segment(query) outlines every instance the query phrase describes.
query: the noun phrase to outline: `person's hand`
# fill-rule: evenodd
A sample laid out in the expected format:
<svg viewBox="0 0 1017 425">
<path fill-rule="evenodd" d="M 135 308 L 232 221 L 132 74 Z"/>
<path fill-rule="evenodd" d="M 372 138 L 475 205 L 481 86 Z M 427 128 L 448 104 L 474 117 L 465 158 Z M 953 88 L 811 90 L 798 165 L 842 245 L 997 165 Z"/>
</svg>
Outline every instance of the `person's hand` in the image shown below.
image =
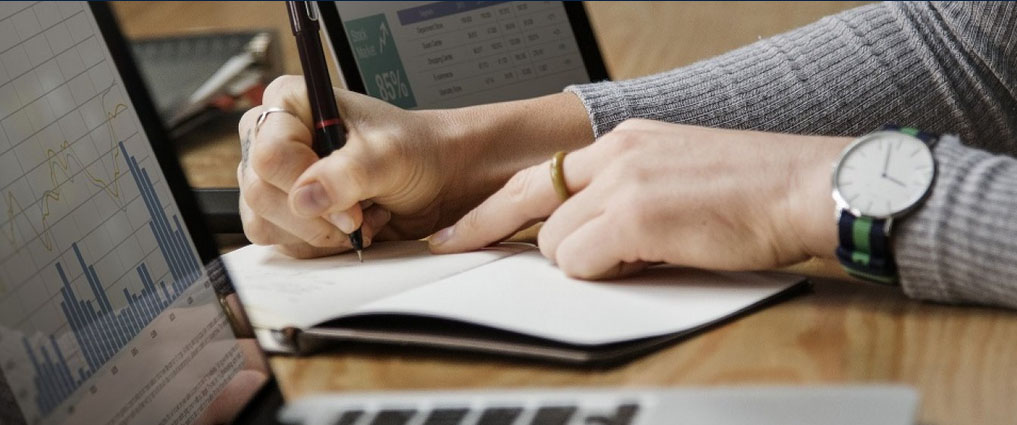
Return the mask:
<svg viewBox="0 0 1017 425">
<path fill-rule="evenodd" d="M 524 226 L 546 218 L 537 238 L 540 251 L 570 276 L 584 278 L 610 277 L 640 269 L 644 264 L 658 262 L 721 270 L 759 270 L 795 264 L 815 256 L 831 256 L 836 240 L 830 185 L 831 164 L 850 139 L 713 129 L 630 119 L 591 145 L 567 155 L 563 163 L 566 182 L 572 196 L 563 203 L 554 190 L 547 161 L 516 173 L 506 185 L 452 226 L 430 237 L 432 252 L 443 253 L 473 250 L 505 238 Z"/>
<path fill-rule="evenodd" d="M 310 257 L 326 255 L 350 249 L 347 233 L 362 227 L 365 247 L 385 229 L 389 237 L 418 238 L 428 235 L 439 222 L 439 194 L 446 189 L 442 169 L 454 173 L 456 154 L 445 150 L 442 141 L 450 139 L 436 134 L 443 119 L 441 113 L 405 111 L 372 98 L 343 90 L 336 90 L 337 104 L 348 130 L 346 146 L 320 161 L 312 150 L 311 114 L 307 100 L 305 83 L 300 76 L 283 76 L 271 83 L 265 91 L 263 105 L 252 109 L 241 118 L 239 127 L 244 153 L 237 175 L 241 190 L 240 210 L 246 236 L 255 244 L 276 245 L 291 257 Z M 279 107 L 290 113 L 270 113 L 256 132 L 253 127 L 260 113 L 268 107 Z"/>
<path fill-rule="evenodd" d="M 304 80 L 297 76 L 278 77 L 265 91 L 263 105 L 249 110 L 238 124 L 244 156 L 237 172 L 241 193 L 240 211 L 246 235 L 254 244 L 277 245 L 284 253 L 296 257 L 324 256 L 350 249 L 347 234 L 362 226 L 365 246 L 378 239 L 420 239 L 453 222 L 500 187 L 515 172 L 542 160 L 558 149 L 573 149 L 591 142 L 592 134 L 584 106 L 574 94 L 564 93 L 526 100 L 448 110 L 406 111 L 371 97 L 336 89 L 337 105 L 348 131 L 347 145 L 320 161 L 311 149 L 311 118 Z M 260 113 L 273 106 L 291 113 L 270 113 L 256 132 L 253 127 Z"/>
</svg>

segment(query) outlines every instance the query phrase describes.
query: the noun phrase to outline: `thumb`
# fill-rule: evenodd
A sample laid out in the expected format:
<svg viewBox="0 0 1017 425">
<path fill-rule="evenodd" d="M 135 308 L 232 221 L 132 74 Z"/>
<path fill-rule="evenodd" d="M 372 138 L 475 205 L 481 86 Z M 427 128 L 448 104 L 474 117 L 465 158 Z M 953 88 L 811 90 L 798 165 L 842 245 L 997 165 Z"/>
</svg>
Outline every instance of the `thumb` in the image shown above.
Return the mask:
<svg viewBox="0 0 1017 425">
<path fill-rule="evenodd" d="M 382 189 L 390 185 L 388 181 L 394 173 L 385 172 L 387 168 L 384 161 L 376 160 L 374 156 L 364 154 L 360 148 L 354 144 L 349 145 L 314 163 L 297 179 L 289 193 L 289 205 L 296 216 L 307 218 L 313 218 L 349 210 L 358 206 L 358 202 L 383 194 Z M 355 218 L 359 218 L 361 214 L 355 214 Z"/>
</svg>

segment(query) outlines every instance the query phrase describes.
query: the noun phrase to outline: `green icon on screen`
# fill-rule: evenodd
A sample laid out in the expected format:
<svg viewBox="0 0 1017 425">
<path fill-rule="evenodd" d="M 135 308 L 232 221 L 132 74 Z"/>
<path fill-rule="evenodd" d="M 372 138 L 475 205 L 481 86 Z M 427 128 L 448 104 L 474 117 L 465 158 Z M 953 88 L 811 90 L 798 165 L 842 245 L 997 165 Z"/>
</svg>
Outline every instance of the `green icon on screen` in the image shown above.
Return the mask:
<svg viewBox="0 0 1017 425">
<path fill-rule="evenodd" d="M 368 94 L 403 108 L 416 108 L 416 102 L 388 24 L 384 13 L 348 21 L 344 24 Z"/>
</svg>

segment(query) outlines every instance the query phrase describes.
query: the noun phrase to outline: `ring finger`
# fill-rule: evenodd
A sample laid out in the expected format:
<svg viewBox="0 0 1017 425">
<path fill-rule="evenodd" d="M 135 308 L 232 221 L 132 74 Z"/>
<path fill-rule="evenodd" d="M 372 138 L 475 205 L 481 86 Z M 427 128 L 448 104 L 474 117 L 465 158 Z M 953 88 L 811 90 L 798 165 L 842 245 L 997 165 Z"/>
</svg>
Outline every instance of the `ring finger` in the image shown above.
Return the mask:
<svg viewBox="0 0 1017 425">
<path fill-rule="evenodd" d="M 305 243 L 300 239 L 250 210 L 243 198 L 241 198 L 239 208 L 245 235 L 253 243 L 259 245 L 285 245 Z"/>
<path fill-rule="evenodd" d="M 245 180 L 245 187 L 243 193 L 245 202 L 257 215 L 313 246 L 322 247 L 339 247 L 348 242 L 346 234 L 341 231 L 335 226 L 321 218 L 307 219 L 296 217 L 290 213 L 288 206 L 288 197 L 286 193 L 253 175 L 248 175 Z"/>
<path fill-rule="evenodd" d="M 432 243 L 431 248 L 434 253 L 446 253 L 466 251 L 479 248 L 502 239 L 512 234 L 526 224 L 546 217 L 563 203 L 556 192 L 549 174 L 549 160 L 540 164 L 521 170 L 510 179 L 508 183 L 459 220 L 453 227 L 443 230 L 431 239 Z M 576 151 L 566 156 L 563 162 L 564 178 L 568 191 L 574 193 L 583 189 L 600 165 L 602 156 L 591 146 Z"/>
<path fill-rule="evenodd" d="M 278 245 L 279 249 L 284 253 L 292 257 L 299 258 L 310 258 L 319 257 L 336 254 L 350 249 L 351 248 L 348 242 L 338 247 L 328 247 L 324 248 L 311 246 L 305 242 L 299 240 L 294 237 L 297 242 Z M 366 209 L 364 212 L 364 219 L 362 228 L 365 248 L 372 244 L 378 233 L 386 228 L 385 226 L 391 218 L 391 214 L 386 210 L 377 205 Z"/>
<path fill-rule="evenodd" d="M 555 262 L 557 261 L 557 249 L 563 239 L 587 222 L 601 215 L 606 198 L 609 194 L 602 186 L 601 180 L 594 179 L 588 186 L 572 196 L 551 213 L 542 226 L 538 235 L 538 246 L 542 254 L 549 259 Z"/>
</svg>

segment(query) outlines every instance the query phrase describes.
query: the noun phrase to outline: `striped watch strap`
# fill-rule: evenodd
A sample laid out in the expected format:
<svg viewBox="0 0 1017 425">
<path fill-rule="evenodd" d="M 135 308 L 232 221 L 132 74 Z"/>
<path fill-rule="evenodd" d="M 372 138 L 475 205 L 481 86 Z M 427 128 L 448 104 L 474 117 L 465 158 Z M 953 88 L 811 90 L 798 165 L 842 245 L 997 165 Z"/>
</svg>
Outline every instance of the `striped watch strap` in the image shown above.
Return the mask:
<svg viewBox="0 0 1017 425">
<path fill-rule="evenodd" d="M 870 217 L 858 217 L 846 210 L 841 212 L 838 225 L 840 243 L 836 251 L 836 256 L 845 269 L 850 275 L 865 280 L 894 286 L 897 282 L 896 266 L 890 248 L 885 219 L 874 219 Z"/>
</svg>

